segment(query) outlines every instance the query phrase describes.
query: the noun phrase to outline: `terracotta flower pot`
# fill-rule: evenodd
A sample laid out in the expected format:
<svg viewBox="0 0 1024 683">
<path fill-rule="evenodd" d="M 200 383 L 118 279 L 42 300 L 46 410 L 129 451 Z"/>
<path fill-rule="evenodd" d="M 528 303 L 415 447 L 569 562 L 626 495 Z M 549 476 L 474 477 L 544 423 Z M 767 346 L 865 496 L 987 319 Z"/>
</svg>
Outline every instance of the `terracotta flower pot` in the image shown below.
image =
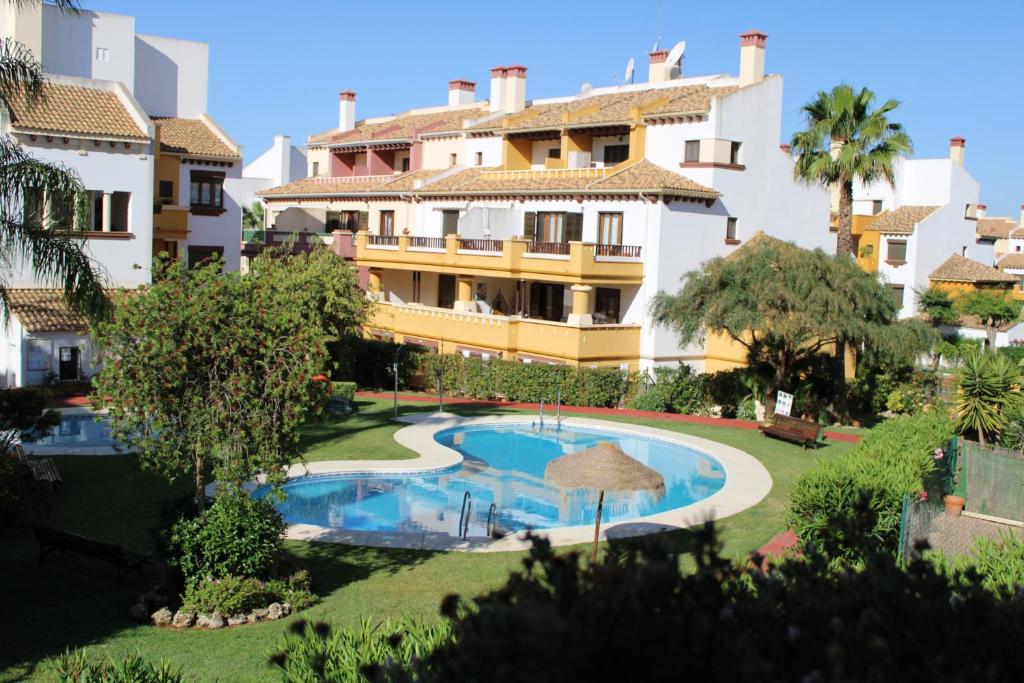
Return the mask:
<svg viewBox="0 0 1024 683">
<path fill-rule="evenodd" d="M 960 516 L 964 506 L 965 500 L 963 497 L 954 495 L 946 495 L 943 499 L 946 514 L 952 516 Z"/>
</svg>

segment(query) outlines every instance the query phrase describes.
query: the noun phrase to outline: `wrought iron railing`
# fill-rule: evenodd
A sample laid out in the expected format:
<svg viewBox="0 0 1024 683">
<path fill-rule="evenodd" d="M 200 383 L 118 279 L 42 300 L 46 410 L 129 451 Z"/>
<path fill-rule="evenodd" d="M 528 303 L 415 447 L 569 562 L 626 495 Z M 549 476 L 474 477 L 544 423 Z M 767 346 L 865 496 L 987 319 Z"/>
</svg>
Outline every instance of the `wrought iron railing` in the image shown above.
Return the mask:
<svg viewBox="0 0 1024 683">
<path fill-rule="evenodd" d="M 371 246 L 398 246 L 399 242 L 399 237 L 396 235 L 386 235 L 370 234 L 368 237 L 368 244 Z"/>
<path fill-rule="evenodd" d="M 503 253 L 503 240 L 467 238 L 459 238 L 459 247 L 464 250 L 498 253 Z"/>
<path fill-rule="evenodd" d="M 616 257 L 639 258 L 641 254 L 641 246 L 636 245 L 597 244 L 595 247 L 595 256 L 611 256 Z"/>
<path fill-rule="evenodd" d="M 570 252 L 570 245 L 566 242 L 553 242 L 529 241 L 526 247 L 526 253 L 562 255 L 568 255 Z"/>
<path fill-rule="evenodd" d="M 412 236 L 410 242 L 410 246 L 416 248 L 445 249 L 445 237 L 430 237 Z"/>
</svg>

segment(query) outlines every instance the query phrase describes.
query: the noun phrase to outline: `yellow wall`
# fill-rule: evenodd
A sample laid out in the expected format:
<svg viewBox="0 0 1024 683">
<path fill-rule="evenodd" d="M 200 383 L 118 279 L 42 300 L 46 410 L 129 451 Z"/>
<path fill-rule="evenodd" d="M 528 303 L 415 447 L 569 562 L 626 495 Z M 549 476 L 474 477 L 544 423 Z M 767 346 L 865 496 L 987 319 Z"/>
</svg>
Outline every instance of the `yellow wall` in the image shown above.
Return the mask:
<svg viewBox="0 0 1024 683">
<path fill-rule="evenodd" d="M 705 364 L 705 372 L 712 373 L 747 366 L 747 349 L 727 335 L 710 333 L 706 339 L 704 360 Z"/>
<path fill-rule="evenodd" d="M 526 139 L 513 139 L 505 138 L 503 141 L 503 168 L 507 170 L 529 170 L 532 165 L 532 140 Z"/>
<path fill-rule="evenodd" d="M 154 175 L 154 203 L 161 203 L 159 192 L 159 181 L 169 181 L 173 182 L 172 205 L 186 205 L 188 201 L 188 188 L 180 188 L 180 157 L 163 153 L 158 153 L 155 160 Z M 179 203 L 179 199 L 185 200 Z"/>
<path fill-rule="evenodd" d="M 931 286 L 939 290 L 944 291 L 953 298 L 964 293 L 979 290 L 984 290 L 1003 291 L 1007 293 L 1011 292 L 1013 287 L 1012 283 L 1002 284 L 983 284 L 936 280 L 930 280 Z"/>
</svg>

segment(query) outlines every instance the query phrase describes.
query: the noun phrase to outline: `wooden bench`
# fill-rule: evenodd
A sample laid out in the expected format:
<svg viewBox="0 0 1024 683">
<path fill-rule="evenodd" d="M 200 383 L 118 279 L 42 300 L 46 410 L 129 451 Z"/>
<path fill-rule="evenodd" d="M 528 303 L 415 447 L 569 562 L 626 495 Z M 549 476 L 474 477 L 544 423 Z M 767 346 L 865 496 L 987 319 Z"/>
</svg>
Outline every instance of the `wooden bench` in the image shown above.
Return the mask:
<svg viewBox="0 0 1024 683">
<path fill-rule="evenodd" d="M 761 425 L 760 429 L 763 435 L 770 436 L 800 444 L 803 448 L 819 445 L 822 431 L 821 426 L 816 422 L 777 414 L 772 417 L 772 424 Z"/>
<path fill-rule="evenodd" d="M 19 445 L 14 448 L 15 458 L 25 465 L 29 470 L 34 480 L 47 483 L 54 487 L 58 484 L 63 483 L 61 476 L 52 458 L 40 458 L 29 456 L 25 453 L 22 447 Z"/>
<path fill-rule="evenodd" d="M 115 566 L 117 578 L 119 582 L 130 572 L 134 572 L 141 581 L 143 565 L 153 563 L 149 556 L 127 552 L 119 545 L 94 539 L 74 533 L 37 525 L 33 528 L 39 545 L 39 563 L 43 562 L 45 558 L 54 552 L 59 552 L 61 560 L 67 551 L 111 563 Z"/>
</svg>

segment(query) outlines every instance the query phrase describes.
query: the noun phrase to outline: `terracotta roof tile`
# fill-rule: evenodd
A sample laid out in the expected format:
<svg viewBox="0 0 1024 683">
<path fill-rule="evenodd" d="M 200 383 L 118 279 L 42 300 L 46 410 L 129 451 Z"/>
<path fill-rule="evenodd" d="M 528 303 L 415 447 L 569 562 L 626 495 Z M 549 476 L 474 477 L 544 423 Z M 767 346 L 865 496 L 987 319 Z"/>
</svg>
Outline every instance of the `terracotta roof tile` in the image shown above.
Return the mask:
<svg viewBox="0 0 1024 683">
<path fill-rule="evenodd" d="M 975 283 L 1016 283 L 1019 279 L 992 267 L 956 254 L 954 254 L 929 275 L 929 279 L 934 280 Z"/>
<path fill-rule="evenodd" d="M 231 159 L 241 158 L 237 150 L 230 146 L 204 121 L 200 119 L 161 117 L 152 118 L 159 129 L 159 134 L 161 151 L 207 157 L 217 157 Z"/>
<path fill-rule="evenodd" d="M 127 108 L 114 91 L 105 89 L 55 83 L 48 83 L 43 86 L 42 98 L 30 103 L 24 92 L 16 93 L 10 100 L 14 127 L 34 131 L 148 140 L 148 135 L 132 117 Z"/>
<path fill-rule="evenodd" d="M 9 307 L 13 316 L 19 320 L 28 333 L 50 332 L 75 332 L 87 329 L 88 323 L 85 317 L 73 311 L 64 303 L 62 291 L 54 289 L 10 289 L 7 293 Z"/>
<path fill-rule="evenodd" d="M 1024 253 L 1016 252 L 1005 254 L 998 262 L 997 267 L 1001 269 L 1007 268 L 1020 269 L 1024 269 Z"/>
<path fill-rule="evenodd" d="M 1012 219 L 993 217 L 991 218 L 977 218 L 976 233 L 978 237 L 990 239 L 1007 239 L 1012 231 L 1018 226 Z"/>
<path fill-rule="evenodd" d="M 351 131 L 340 132 L 336 129 L 310 136 L 308 141 L 310 145 L 370 142 L 376 140 L 411 140 L 420 134 L 462 130 L 464 120 L 480 118 L 487 112 L 482 108 L 471 108 L 420 114 L 401 114 L 388 120 L 361 124 Z"/>
<path fill-rule="evenodd" d="M 912 234 L 916 225 L 927 217 L 939 207 L 935 206 L 916 206 L 906 205 L 893 210 L 881 213 L 877 219 L 864 228 L 865 230 L 890 234 Z"/>
<path fill-rule="evenodd" d="M 256 194 L 265 197 L 300 195 L 309 196 L 336 195 L 341 194 L 364 194 L 375 190 L 394 180 L 393 176 L 375 176 L 331 177 L 320 176 L 301 179 L 287 184 L 267 189 Z"/>
</svg>

